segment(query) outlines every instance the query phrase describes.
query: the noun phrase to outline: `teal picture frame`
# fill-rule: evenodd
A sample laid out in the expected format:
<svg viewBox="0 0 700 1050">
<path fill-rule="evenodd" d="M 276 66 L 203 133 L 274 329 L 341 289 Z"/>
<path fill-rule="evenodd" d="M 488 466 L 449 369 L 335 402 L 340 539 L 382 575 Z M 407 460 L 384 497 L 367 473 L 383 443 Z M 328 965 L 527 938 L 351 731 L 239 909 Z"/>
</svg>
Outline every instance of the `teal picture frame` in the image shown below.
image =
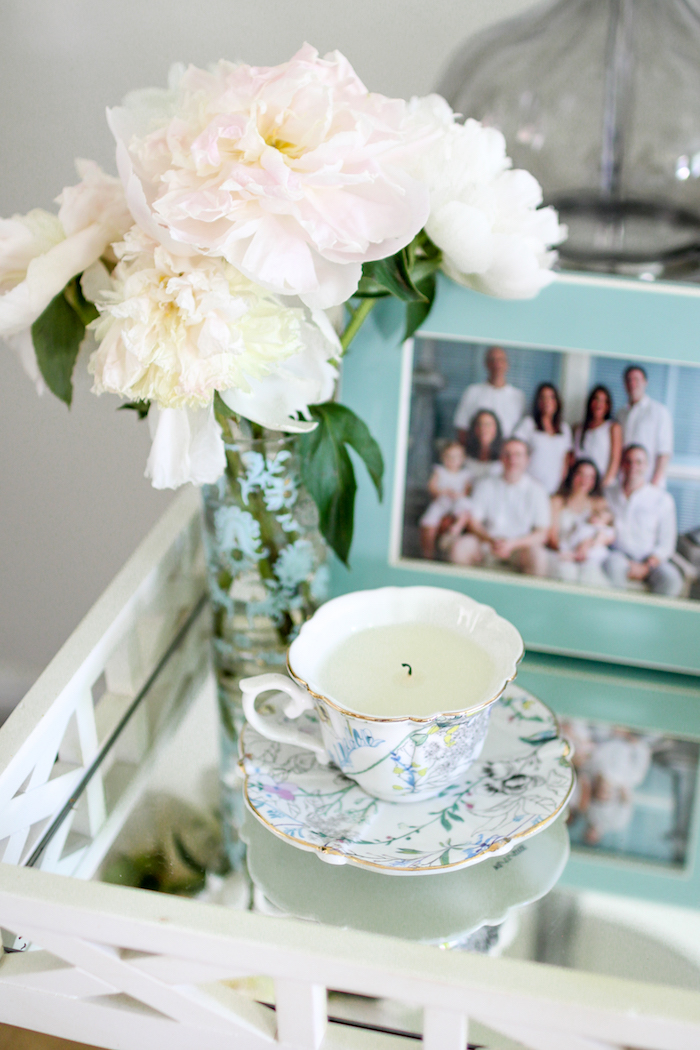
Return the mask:
<svg viewBox="0 0 700 1050">
<path fill-rule="evenodd" d="M 381 447 L 385 464 L 385 495 L 380 504 L 362 465 L 357 461 L 358 490 L 350 570 L 335 562 L 332 571 L 332 593 L 389 585 L 439 585 L 461 591 L 493 607 L 518 627 L 528 650 L 700 675 L 700 601 L 617 591 L 595 590 L 559 582 L 402 558 L 397 546 L 407 437 L 411 372 L 411 348 L 402 342 L 402 311 L 396 302 L 385 300 L 377 305 L 352 346 L 343 364 L 341 399 L 366 422 Z M 700 366 L 700 286 L 562 273 L 535 300 L 507 301 L 482 296 L 441 277 L 434 308 L 419 335 L 477 343 L 586 353 L 652 362 Z"/>
</svg>

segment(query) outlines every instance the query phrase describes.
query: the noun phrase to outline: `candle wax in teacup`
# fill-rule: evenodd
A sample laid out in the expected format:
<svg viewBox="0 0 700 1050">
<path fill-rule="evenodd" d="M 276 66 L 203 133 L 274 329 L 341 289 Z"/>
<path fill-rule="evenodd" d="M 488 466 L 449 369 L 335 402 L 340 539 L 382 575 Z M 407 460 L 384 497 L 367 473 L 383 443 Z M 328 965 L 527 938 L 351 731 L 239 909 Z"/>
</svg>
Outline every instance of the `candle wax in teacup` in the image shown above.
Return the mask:
<svg viewBox="0 0 700 1050">
<path fill-rule="evenodd" d="M 424 718 L 440 712 L 461 711 L 490 699 L 489 688 L 493 688 L 496 673 L 491 657 L 479 645 L 456 631 L 427 623 L 411 622 L 371 628 L 355 632 L 332 649 L 318 670 L 318 683 L 325 695 L 354 711 L 377 717 L 415 716 Z"/>
</svg>

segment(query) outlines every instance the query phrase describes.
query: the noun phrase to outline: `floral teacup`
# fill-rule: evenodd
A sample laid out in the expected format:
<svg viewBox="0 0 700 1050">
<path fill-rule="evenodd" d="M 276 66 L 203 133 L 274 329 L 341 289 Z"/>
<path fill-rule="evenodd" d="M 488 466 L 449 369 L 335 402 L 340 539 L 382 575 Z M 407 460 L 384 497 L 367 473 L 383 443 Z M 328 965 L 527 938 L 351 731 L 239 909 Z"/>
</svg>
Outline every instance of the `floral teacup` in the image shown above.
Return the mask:
<svg viewBox="0 0 700 1050">
<path fill-rule="evenodd" d="M 492 706 L 515 676 L 524 647 L 517 629 L 489 608 L 455 591 L 429 587 L 387 588 L 346 594 L 323 605 L 303 627 L 287 653 L 290 678 L 273 672 L 240 681 L 246 718 L 259 733 L 270 739 L 313 751 L 321 764 L 332 762 L 369 794 L 386 801 L 405 802 L 433 797 L 445 788 L 459 782 L 484 745 Z M 320 676 L 327 654 L 356 632 L 389 625 L 429 623 L 457 633 L 478 646 L 488 657 L 490 671 L 479 694 L 460 710 L 442 711 L 439 689 L 434 698 L 434 711 L 426 717 L 394 713 L 380 716 L 356 710 L 330 695 Z M 284 714 L 292 720 L 307 710 L 315 709 L 320 729 L 320 736 L 271 720 L 255 708 L 256 696 L 271 690 L 285 692 L 291 697 Z"/>
</svg>

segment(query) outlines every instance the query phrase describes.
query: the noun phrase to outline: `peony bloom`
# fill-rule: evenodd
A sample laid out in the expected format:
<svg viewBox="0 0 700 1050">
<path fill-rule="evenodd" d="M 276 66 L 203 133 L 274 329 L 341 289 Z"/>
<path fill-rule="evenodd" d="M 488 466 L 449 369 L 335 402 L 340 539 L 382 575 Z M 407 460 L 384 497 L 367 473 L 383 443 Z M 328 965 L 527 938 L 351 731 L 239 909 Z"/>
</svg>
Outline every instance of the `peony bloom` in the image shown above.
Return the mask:
<svg viewBox="0 0 700 1050">
<path fill-rule="evenodd" d="M 220 428 L 214 417 L 213 404 L 203 408 L 152 408 L 148 418 L 152 444 L 144 475 L 151 479 L 153 487 L 158 489 L 177 488 L 188 482 L 197 485 L 213 483 L 223 474 L 226 465 L 224 444 Z"/>
<path fill-rule="evenodd" d="M 407 169 L 430 190 L 430 214 L 424 229 L 443 253 L 443 268 L 450 278 L 481 292 L 506 298 L 529 298 L 554 279 L 551 269 L 557 254 L 549 249 L 566 238 L 566 228 L 560 225 L 555 209 L 538 207 L 542 202 L 541 188 L 532 175 L 522 170 L 512 170 L 503 134 L 470 119 L 463 124 L 455 123 L 455 115 L 445 100 L 435 95 L 411 101 L 411 119 L 418 125 L 440 129 L 439 137 L 420 155 L 408 155 Z"/>
<path fill-rule="evenodd" d="M 110 392 L 131 399 L 155 402 L 160 408 L 208 407 L 215 392 L 253 395 L 260 382 L 279 369 L 282 363 L 304 353 L 326 360 L 337 352 L 337 340 L 321 332 L 301 307 L 282 304 L 274 295 L 255 285 L 224 260 L 198 256 L 173 256 L 135 228 L 115 250 L 122 258 L 112 274 L 113 291 L 104 293 L 97 304 L 102 316 L 93 326 L 100 345 L 89 361 L 89 371 L 95 376 L 95 393 Z M 292 430 L 297 428 L 296 421 L 286 420 Z"/>
<path fill-rule="evenodd" d="M 79 184 L 64 189 L 56 200 L 60 205 L 58 217 L 68 239 L 91 227 L 95 228 L 95 244 L 101 248 L 93 261 L 110 254 L 107 250 L 113 242 L 120 239 L 133 223 L 120 180 L 116 177 L 105 174 L 96 163 L 90 160 L 77 159 L 76 168 L 82 180 Z"/>
<path fill-rule="evenodd" d="M 41 209 L 7 220 L 0 220 L 0 337 L 15 335 L 30 327 L 72 278 L 86 270 L 104 254 L 111 242 L 120 239 L 133 222 L 126 206 L 123 189 L 118 179 L 105 174 L 91 161 L 78 161 L 76 165 L 83 180 L 78 186 L 66 188 L 58 199 L 61 206 L 57 217 Z"/>
<path fill-rule="evenodd" d="M 336 51 L 322 58 L 307 44 L 290 61 L 275 67 L 254 67 L 220 62 L 209 72 L 190 66 L 168 90 L 135 92 L 108 115 L 117 143 L 117 161 L 135 222 L 172 253 L 220 256 L 262 287 L 281 295 L 299 295 L 308 306 L 326 308 L 347 300 L 356 291 L 363 261 L 385 258 L 409 243 L 428 217 L 428 193 L 397 158 L 408 156 L 436 131 L 429 124 L 407 120 L 406 102 L 368 93 L 345 58 Z"/>
<path fill-rule="evenodd" d="M 340 357 L 341 349 L 337 335 L 321 311 L 313 311 L 311 318 L 301 322 L 301 332 L 305 346 L 300 352 L 283 361 L 275 371 L 260 380 L 250 379 L 248 392 L 238 389 L 228 389 L 221 396 L 232 411 L 252 421 L 274 430 L 301 432 L 313 429 L 316 424 L 297 419 L 296 414 L 309 417 L 308 406 L 331 400 L 338 376 L 338 368 L 328 356 Z"/>
<path fill-rule="evenodd" d="M 120 260 L 112 275 L 112 291 L 103 292 L 97 304 L 102 316 L 93 325 L 100 344 L 87 365 L 95 380 L 93 391 L 114 393 L 132 400 L 152 401 L 155 405 L 149 416 L 153 441 L 146 472 L 156 488 L 176 487 L 189 480 L 198 484 L 214 482 L 225 468 L 223 439 L 213 413 L 214 392 L 219 392 L 229 408 L 270 429 L 298 432 L 314 428 L 315 423 L 296 418 L 298 412 L 308 416 L 308 405 L 331 398 L 338 372 L 332 359 L 340 352 L 337 336 L 323 314 L 310 311 L 297 302 L 290 304 L 255 285 L 224 260 L 198 256 L 174 256 L 135 228 L 114 248 Z"/>
</svg>

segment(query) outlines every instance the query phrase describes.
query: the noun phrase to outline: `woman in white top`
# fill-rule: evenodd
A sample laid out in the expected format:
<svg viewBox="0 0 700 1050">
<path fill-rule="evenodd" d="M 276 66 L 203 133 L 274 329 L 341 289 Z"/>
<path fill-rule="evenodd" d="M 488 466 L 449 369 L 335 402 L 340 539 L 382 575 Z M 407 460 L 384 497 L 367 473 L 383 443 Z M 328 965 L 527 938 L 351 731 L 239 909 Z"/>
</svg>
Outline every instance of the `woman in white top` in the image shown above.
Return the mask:
<svg viewBox="0 0 700 1050">
<path fill-rule="evenodd" d="M 500 453 L 503 440 L 503 436 L 499 420 L 495 413 L 488 409 L 482 409 L 475 413 L 470 423 L 465 442 L 466 464 L 471 472 L 471 485 L 483 477 L 501 473 Z"/>
<path fill-rule="evenodd" d="M 514 436 L 524 441 L 529 445 L 531 452 L 528 472 L 544 486 L 548 494 L 552 495 L 558 491 L 565 477 L 568 465 L 569 454 L 572 447 L 572 436 L 570 426 L 561 420 L 562 408 L 560 396 L 555 386 L 550 383 L 542 383 L 537 389 L 534 400 L 532 415 L 523 419 L 516 429 Z"/>
<path fill-rule="evenodd" d="M 615 534 L 612 525 L 612 514 L 602 493 L 599 471 L 591 459 L 579 459 L 572 466 L 559 492 L 551 501 L 552 521 L 548 538 L 548 573 L 551 577 L 592 586 L 609 586 L 610 582 L 602 567 L 603 562 L 609 553 L 608 546 L 614 539 Z"/>
<path fill-rule="evenodd" d="M 456 502 L 454 509 L 456 521 L 449 531 L 450 537 L 459 536 L 469 522 L 471 506 L 470 493 L 475 483 L 485 477 L 499 475 L 503 469 L 500 460 L 500 455 L 503 438 L 499 420 L 495 413 L 487 408 L 476 412 L 471 420 L 465 438 L 465 447 L 466 455 L 465 464 L 469 471 L 469 485 L 464 497 Z"/>
<path fill-rule="evenodd" d="M 615 481 L 619 470 L 622 450 L 622 429 L 620 423 L 613 419 L 613 405 L 611 393 L 605 385 L 596 385 L 589 395 L 584 422 L 576 427 L 574 433 L 574 450 L 576 458 L 588 458 L 594 462 L 602 479 L 602 488 L 607 488 Z"/>
</svg>

